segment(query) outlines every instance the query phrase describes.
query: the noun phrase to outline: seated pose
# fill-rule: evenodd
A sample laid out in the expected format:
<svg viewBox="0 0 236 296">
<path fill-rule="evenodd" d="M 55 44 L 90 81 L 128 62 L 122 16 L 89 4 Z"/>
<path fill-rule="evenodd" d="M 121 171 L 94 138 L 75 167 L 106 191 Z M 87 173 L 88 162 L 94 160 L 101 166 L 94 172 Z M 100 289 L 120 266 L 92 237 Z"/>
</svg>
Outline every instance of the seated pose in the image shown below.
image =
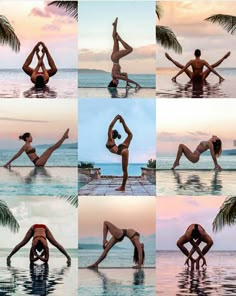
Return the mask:
<svg viewBox="0 0 236 296">
<path fill-rule="evenodd" d="M 29 132 L 25 133 L 21 136 L 18 138 L 26 142 L 25 143 L 19 151 L 4 165 L 5 168 L 9 168 L 12 162 L 16 159 L 24 152 L 28 155 L 29 159 L 33 162 L 35 166 L 44 166 L 51 155 L 56 149 L 58 149 L 65 140 L 65 139 L 69 138 L 69 130 L 68 128 L 62 137 L 57 143 L 50 147 L 39 157 L 36 153 L 36 149 L 31 146 L 31 143 L 33 140 L 32 136 Z"/>
<path fill-rule="evenodd" d="M 23 240 L 17 245 L 15 247 L 12 251 L 7 258 L 7 264 L 10 265 L 11 261 L 11 257 L 21 248 L 28 243 L 31 238 L 32 238 L 32 244 L 29 256 L 31 264 L 32 263 L 38 260 L 45 262 L 43 263 L 47 263 L 49 259 L 49 250 L 47 240 L 53 245 L 62 253 L 66 256 L 67 260 L 67 264 L 70 265 L 71 261 L 70 257 L 65 250 L 55 239 L 50 231 L 46 225 L 42 224 L 34 224 L 34 225 L 30 227 Z"/>
<path fill-rule="evenodd" d="M 178 241 L 177 240 L 177 245 L 184 255 L 186 255 L 187 259 L 185 263 L 189 266 L 189 259 L 191 262 L 191 268 L 193 271 L 194 267 L 195 262 L 196 264 L 196 269 L 199 269 L 200 263 L 201 258 L 203 261 L 202 267 L 206 266 L 206 260 L 204 256 L 210 249 L 212 247 L 213 243 L 212 239 L 211 238 L 200 224 L 191 224 L 187 229 L 184 235 L 180 237 Z M 184 244 L 189 243 L 193 246 L 190 252 L 188 250 L 184 245 Z M 201 250 L 199 246 L 202 242 L 206 243 L 205 247 Z M 195 259 L 192 258 L 192 255 L 196 252 L 198 253 L 198 257 Z"/>
<path fill-rule="evenodd" d="M 168 59 L 172 62 L 179 68 L 182 69 L 177 73 L 178 74 L 171 79 L 175 82 L 177 77 L 184 72 L 185 72 L 192 82 L 205 81 L 209 74 L 212 72 L 219 77 L 219 81 L 221 82 L 225 79 L 217 73 L 214 69 L 215 68 L 221 64 L 230 54 L 230 52 L 228 52 L 225 56 L 215 63 L 211 65 L 210 65 L 204 60 L 200 59 L 201 53 L 200 49 L 196 49 L 194 55 L 195 55 L 195 59 L 191 60 L 184 66 L 179 63 L 171 58 L 167 53 L 165 54 L 167 58 Z M 203 72 L 204 65 L 207 69 Z M 192 67 L 192 71 L 191 71 L 187 68 Z"/>
<path fill-rule="evenodd" d="M 31 81 L 35 84 L 36 89 L 41 89 L 45 87 L 45 86 L 48 82 L 50 77 L 56 74 L 57 70 L 56 66 L 53 59 L 50 54 L 47 48 L 43 42 L 38 42 L 35 46 L 32 51 L 27 58 L 22 68 L 25 73 L 31 77 Z M 36 53 L 38 60 L 39 61 L 34 69 L 29 66 L 32 62 L 33 58 Z M 45 65 L 44 64 L 44 59 L 45 53 L 47 58 L 50 69 L 46 69 Z M 39 46 L 41 45 L 42 47 L 42 54 L 40 58 L 39 51 L 40 51 Z"/>
<path fill-rule="evenodd" d="M 109 126 L 108 133 L 108 138 L 106 144 L 106 148 L 112 153 L 116 154 L 121 155 L 122 159 L 122 163 L 123 177 L 122 185 L 118 188 L 115 190 L 120 191 L 125 191 L 125 188 L 128 177 L 128 167 L 129 149 L 128 149 L 131 142 L 133 136 L 130 130 L 127 126 L 124 120 L 121 115 L 117 115 L 113 120 Z M 117 146 L 115 142 L 116 138 L 120 139 L 121 137 L 117 130 L 113 130 L 113 128 L 115 124 L 119 119 L 122 124 L 124 129 L 128 136 L 127 137 L 123 143 Z"/>
<path fill-rule="evenodd" d="M 200 142 L 195 151 L 193 152 L 185 145 L 180 143 L 177 154 L 176 159 L 171 169 L 175 169 L 175 167 L 179 166 L 179 161 L 183 153 L 185 155 L 187 159 L 193 163 L 197 163 L 199 161 L 200 157 L 201 154 L 209 149 L 215 166 L 215 169 L 221 169 L 221 168 L 218 163 L 216 157 L 220 157 L 222 150 L 222 143 L 220 139 L 217 136 L 213 135 L 209 140 Z"/>
<path fill-rule="evenodd" d="M 134 230 L 132 229 L 120 229 L 111 223 L 107 221 L 106 220 L 103 224 L 103 248 L 104 250 L 102 254 L 95 263 L 87 267 L 90 268 L 98 268 L 98 266 L 106 257 L 109 251 L 116 243 L 121 242 L 124 238 L 125 237 L 129 238 L 131 242 L 134 246 L 134 251 L 133 260 L 136 265 L 132 267 L 135 268 L 141 268 L 144 262 L 145 256 L 144 248 L 144 244 L 140 242 L 140 234 Z M 109 241 L 107 240 L 108 230 L 112 236 Z"/>
<path fill-rule="evenodd" d="M 133 48 L 124 41 L 122 39 L 117 32 L 117 26 L 118 18 L 116 18 L 113 24 L 113 35 L 112 33 L 113 41 L 113 49 L 111 57 L 112 63 L 113 61 L 112 74 L 112 80 L 108 86 L 109 87 L 117 87 L 120 79 L 126 81 L 126 87 L 130 86 L 129 83 L 131 83 L 135 84 L 137 88 L 142 88 L 139 84 L 132 80 L 128 78 L 128 74 L 123 72 L 121 72 L 121 67 L 119 63 L 119 60 L 133 51 Z M 120 50 L 119 47 L 119 42 L 121 43 L 124 48 L 124 49 Z"/>
</svg>

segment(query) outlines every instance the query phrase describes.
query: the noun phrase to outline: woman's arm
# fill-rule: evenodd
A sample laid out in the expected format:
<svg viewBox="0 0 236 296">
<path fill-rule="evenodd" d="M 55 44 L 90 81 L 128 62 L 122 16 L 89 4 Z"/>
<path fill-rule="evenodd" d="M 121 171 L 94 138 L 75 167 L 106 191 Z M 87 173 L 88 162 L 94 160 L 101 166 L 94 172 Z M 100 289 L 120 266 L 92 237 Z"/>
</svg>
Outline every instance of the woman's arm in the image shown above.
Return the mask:
<svg viewBox="0 0 236 296">
<path fill-rule="evenodd" d="M 215 166 L 215 169 L 221 169 L 221 168 L 218 163 L 216 157 L 214 150 L 214 149 L 213 145 L 211 141 L 209 141 L 208 144 L 212 158 Z"/>
<path fill-rule="evenodd" d="M 223 81 L 225 79 L 215 71 L 206 61 L 204 61 L 204 65 L 210 70 L 212 71 L 210 72 L 212 72 L 217 76 L 219 77 L 220 81 Z"/>
<path fill-rule="evenodd" d="M 33 59 L 35 52 L 39 50 L 39 48 L 38 48 L 40 44 L 40 42 L 38 42 L 34 47 L 33 49 L 27 58 L 23 66 L 22 67 L 23 71 L 28 75 L 31 76 L 33 72 L 33 70 L 30 66 L 31 63 Z"/>
<path fill-rule="evenodd" d="M 112 135 L 112 131 L 115 124 L 120 118 L 120 115 L 117 115 L 110 124 L 108 130 L 108 140 L 113 140 Z"/>
<path fill-rule="evenodd" d="M 3 166 L 6 168 L 8 168 L 10 166 L 11 162 L 12 162 L 16 159 L 25 151 L 26 151 L 26 144 L 24 144 L 20 150 Z"/>
<path fill-rule="evenodd" d="M 113 77 L 119 80 L 123 80 L 127 82 L 128 83 L 132 83 L 136 85 L 137 87 L 141 88 L 141 87 L 138 83 L 133 80 L 129 79 L 127 73 L 126 74 L 126 75 L 117 74 L 113 75 Z"/>
<path fill-rule="evenodd" d="M 120 117 L 120 121 L 122 124 L 126 133 L 129 135 L 132 135 L 132 132 L 131 131 L 126 124 L 125 121 L 121 115 Z"/>
<path fill-rule="evenodd" d="M 176 75 L 171 79 L 174 81 L 175 81 L 177 77 L 187 70 L 188 68 L 192 63 L 192 61 L 189 61 L 185 66 L 185 67 L 178 72 L 177 75 Z"/>
</svg>

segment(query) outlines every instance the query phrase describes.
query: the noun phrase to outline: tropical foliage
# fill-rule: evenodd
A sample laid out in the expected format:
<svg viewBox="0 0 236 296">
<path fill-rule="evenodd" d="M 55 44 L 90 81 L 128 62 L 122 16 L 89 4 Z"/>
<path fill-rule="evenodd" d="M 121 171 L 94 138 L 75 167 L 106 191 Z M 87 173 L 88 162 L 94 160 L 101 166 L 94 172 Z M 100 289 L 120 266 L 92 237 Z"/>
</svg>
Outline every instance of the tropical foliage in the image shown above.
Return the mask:
<svg viewBox="0 0 236 296">
<path fill-rule="evenodd" d="M 150 159 L 149 161 L 148 159 L 147 167 L 150 168 L 154 168 L 155 170 L 156 166 L 156 160 L 154 159 Z"/>
<path fill-rule="evenodd" d="M 0 226 L 5 226 L 9 227 L 11 231 L 15 232 L 19 231 L 19 225 L 17 221 L 12 213 L 5 202 L 0 200 Z"/>
<path fill-rule="evenodd" d="M 73 206 L 77 208 L 78 206 L 78 195 L 73 195 L 67 196 L 69 195 L 65 195 L 63 196 L 59 196 L 60 199 L 64 199 L 68 202 Z"/>
<path fill-rule="evenodd" d="M 6 17 L 2 15 L 0 15 L 0 44 L 3 45 L 9 45 L 12 49 L 13 51 L 18 52 L 20 49 L 20 42 L 14 31 L 14 30 L 10 23 Z"/>
<path fill-rule="evenodd" d="M 224 29 L 228 32 L 232 34 L 232 35 L 236 33 L 236 16 L 220 14 L 215 14 L 217 15 L 214 15 L 205 19 L 207 21 L 218 24 Z"/>
<path fill-rule="evenodd" d="M 60 8 L 61 8 L 65 9 L 68 14 L 69 15 L 74 18 L 78 20 L 78 1 L 53 1 L 48 4 L 49 6 L 54 5 Z"/>
</svg>

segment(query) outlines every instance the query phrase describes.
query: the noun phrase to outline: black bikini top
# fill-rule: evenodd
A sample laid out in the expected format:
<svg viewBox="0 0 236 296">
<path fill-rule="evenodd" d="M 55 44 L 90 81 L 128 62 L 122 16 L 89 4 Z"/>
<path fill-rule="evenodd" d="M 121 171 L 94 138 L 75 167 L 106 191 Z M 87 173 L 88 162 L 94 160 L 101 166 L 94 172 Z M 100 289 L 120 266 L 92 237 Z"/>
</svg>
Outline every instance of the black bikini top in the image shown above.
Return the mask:
<svg viewBox="0 0 236 296">
<path fill-rule="evenodd" d="M 113 145 L 106 144 L 106 148 L 110 150 L 111 149 L 117 145 L 115 144 L 111 144 Z"/>
<path fill-rule="evenodd" d="M 32 149 L 26 152 L 26 154 L 31 154 L 36 152 L 36 150 L 37 149 L 33 148 Z"/>
</svg>

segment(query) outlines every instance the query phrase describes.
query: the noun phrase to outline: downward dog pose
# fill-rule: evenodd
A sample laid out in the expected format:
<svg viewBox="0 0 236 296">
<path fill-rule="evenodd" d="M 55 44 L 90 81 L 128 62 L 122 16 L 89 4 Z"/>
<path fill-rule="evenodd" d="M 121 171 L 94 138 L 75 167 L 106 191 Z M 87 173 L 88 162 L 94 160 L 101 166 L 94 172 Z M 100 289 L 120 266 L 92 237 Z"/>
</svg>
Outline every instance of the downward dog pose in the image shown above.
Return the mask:
<svg viewBox="0 0 236 296">
<path fill-rule="evenodd" d="M 50 147 L 39 157 L 36 153 L 36 149 L 31 146 L 31 143 L 33 140 L 32 136 L 29 132 L 25 133 L 21 136 L 18 138 L 26 142 L 25 143 L 19 151 L 4 165 L 5 169 L 10 167 L 12 162 L 16 159 L 24 152 L 28 155 L 29 159 L 33 162 L 36 167 L 39 166 L 44 166 L 54 151 L 59 148 L 66 139 L 69 138 L 69 129 L 67 129 L 62 137 L 57 143 Z"/>
<path fill-rule="evenodd" d="M 32 238 L 32 245 L 30 251 L 29 258 L 31 263 L 36 262 L 34 261 L 40 260 L 46 263 L 48 262 L 49 258 L 49 250 L 47 240 L 53 245 L 62 253 L 66 256 L 68 266 L 71 262 L 71 259 L 64 248 L 56 241 L 51 232 L 47 226 L 43 224 L 34 224 L 34 225 L 30 227 L 23 240 L 17 245 L 15 247 L 12 251 L 7 258 L 7 264 L 10 265 L 11 261 L 11 257 L 21 248 L 28 243 L 31 238 Z"/>
<path fill-rule="evenodd" d="M 189 266 L 189 259 L 191 262 L 191 268 L 193 271 L 194 267 L 195 262 L 196 264 L 196 269 L 199 269 L 200 265 L 200 261 L 202 258 L 203 262 L 202 266 L 203 268 L 207 264 L 204 255 L 209 251 L 213 244 L 213 242 L 211 238 L 200 224 L 191 224 L 187 229 L 184 235 L 180 237 L 178 241 L 177 240 L 177 245 L 184 255 L 186 255 L 187 259 L 185 263 Z M 189 243 L 193 246 L 190 252 L 188 250 L 184 245 L 184 244 Z M 199 246 L 202 242 L 206 243 L 205 247 L 201 250 Z M 198 257 L 195 259 L 192 258 L 192 255 L 196 252 L 198 253 Z"/>
<path fill-rule="evenodd" d="M 221 168 L 218 163 L 216 157 L 220 157 L 222 150 L 222 143 L 220 139 L 217 136 L 213 135 L 209 140 L 200 142 L 195 151 L 193 152 L 185 145 L 180 143 L 177 154 L 176 159 L 171 169 L 175 169 L 175 167 L 179 166 L 179 161 L 183 153 L 185 155 L 187 159 L 193 163 L 197 163 L 199 161 L 200 157 L 201 154 L 209 149 L 215 166 L 215 169 L 221 169 Z"/>
<path fill-rule="evenodd" d="M 31 77 L 31 81 L 34 83 L 36 88 L 41 89 L 45 87 L 45 86 L 48 82 L 50 77 L 56 74 L 57 70 L 56 66 L 53 59 L 50 54 L 48 49 L 44 43 L 42 42 L 38 42 L 35 46 L 32 51 L 27 58 L 22 68 L 25 73 Z M 38 60 L 37 66 L 34 69 L 29 66 L 32 62 L 33 58 L 36 53 Z M 44 59 L 46 53 L 47 60 L 50 67 L 50 69 L 46 69 L 45 65 L 44 64 Z M 39 48 L 40 44 L 42 47 L 42 54 L 40 57 L 39 53 L 40 49 Z"/>
<path fill-rule="evenodd" d="M 221 82 L 225 79 L 217 73 L 214 69 L 215 68 L 219 66 L 230 54 L 230 52 L 229 52 L 218 61 L 210 66 L 205 60 L 200 59 L 201 53 L 200 49 L 196 49 L 194 55 L 195 55 L 195 59 L 194 60 L 190 60 L 185 66 L 176 61 L 171 58 L 169 54 L 166 53 L 165 56 L 176 66 L 181 69 L 172 79 L 175 83 L 177 77 L 183 73 L 184 71 L 193 83 L 194 82 L 205 81 L 209 74 L 212 72 L 219 77 L 219 81 Z M 203 72 L 204 65 L 207 69 Z M 192 67 L 192 71 L 191 71 L 187 68 Z"/>
<path fill-rule="evenodd" d="M 137 88 L 142 88 L 139 84 L 132 80 L 128 78 L 128 74 L 123 72 L 121 72 L 121 67 L 119 63 L 119 60 L 123 57 L 129 54 L 133 51 L 133 48 L 129 45 L 121 38 L 117 32 L 117 26 L 118 18 L 116 18 L 113 24 L 113 35 L 112 33 L 113 41 L 113 50 L 111 55 L 111 59 L 113 63 L 112 72 L 112 80 L 108 86 L 109 87 L 117 87 L 120 79 L 126 81 L 126 87 L 131 85 L 128 84 L 131 83 L 135 84 Z M 120 50 L 119 47 L 119 42 L 121 43 L 124 48 L 124 49 Z"/>
<path fill-rule="evenodd" d="M 98 266 L 106 257 L 111 248 L 117 243 L 122 241 L 125 237 L 129 238 L 131 242 L 134 246 L 134 251 L 133 260 L 136 265 L 132 267 L 135 268 L 141 268 L 144 262 L 145 256 L 144 248 L 144 244 L 140 242 L 140 234 L 133 229 L 121 229 L 117 227 L 111 223 L 107 221 L 105 221 L 103 225 L 103 247 L 104 251 L 95 263 L 87 267 L 90 268 L 98 268 Z M 107 238 L 108 232 L 110 232 L 111 236 L 112 236 L 108 242 Z"/>
<path fill-rule="evenodd" d="M 113 120 L 110 125 L 108 131 L 108 139 L 106 143 L 106 148 L 112 153 L 116 154 L 121 155 L 122 159 L 122 163 L 123 177 L 122 185 L 118 188 L 115 190 L 120 191 L 125 191 L 125 188 L 128 177 L 128 170 L 129 146 L 133 137 L 133 135 L 129 128 L 127 126 L 122 116 L 121 115 L 117 115 Z M 119 119 L 122 124 L 124 129 L 128 136 L 127 136 L 125 140 L 122 144 L 116 145 L 115 140 L 116 138 L 120 139 L 121 137 L 117 130 L 113 130 L 113 128 L 115 124 Z"/>
</svg>

